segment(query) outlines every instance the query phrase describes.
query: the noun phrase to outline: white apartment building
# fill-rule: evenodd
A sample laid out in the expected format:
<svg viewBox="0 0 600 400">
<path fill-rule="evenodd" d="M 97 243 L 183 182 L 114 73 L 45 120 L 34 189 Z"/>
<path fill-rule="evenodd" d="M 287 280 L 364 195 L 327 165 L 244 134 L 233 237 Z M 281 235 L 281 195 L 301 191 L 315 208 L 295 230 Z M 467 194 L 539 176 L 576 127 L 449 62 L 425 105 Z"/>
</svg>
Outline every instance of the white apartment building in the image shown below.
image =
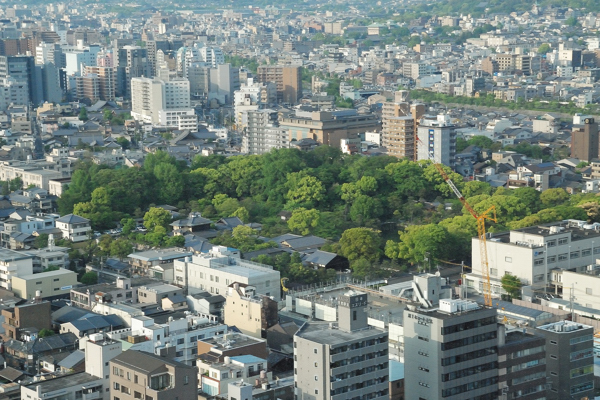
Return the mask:
<svg viewBox="0 0 600 400">
<path fill-rule="evenodd" d="M 160 126 L 174 126 L 180 129 L 189 129 L 192 131 L 197 131 L 197 117 L 194 111 L 191 107 L 190 96 L 190 82 L 185 78 L 175 78 L 167 80 L 159 79 L 142 78 L 134 78 L 131 80 L 132 102 L 132 117 L 137 120 Z"/>
<path fill-rule="evenodd" d="M 279 271 L 275 270 L 270 266 L 242 259 L 232 256 L 224 256 L 225 248 L 218 248 L 205 255 L 196 255 L 180 260 L 175 260 L 174 264 L 175 272 L 175 284 L 183 287 L 187 287 L 190 294 L 200 291 L 207 291 L 213 294 L 227 295 L 229 286 L 236 282 L 242 285 L 250 285 L 256 288 L 256 294 L 270 296 L 276 301 L 280 301 L 280 291 L 279 287 L 280 277 Z"/>
<path fill-rule="evenodd" d="M 595 265 L 600 253 L 600 224 L 588 224 L 584 221 L 566 220 L 547 224 L 498 233 L 488 233 L 487 247 L 489 270 L 493 295 L 502 294 L 501 279 L 505 274 L 510 274 L 519 278 L 523 284 L 540 288 L 551 284 L 553 270 L 566 270 L 574 272 L 584 272 Z M 476 236 L 472 241 L 472 273 L 466 275 L 466 283 L 467 287 L 482 293 L 482 267 L 479 240 Z"/>
<path fill-rule="evenodd" d="M 128 337 L 145 338 L 132 345 L 128 344 L 128 349 L 144 351 L 156 354 L 165 347 L 176 347 L 175 360 L 190 365 L 195 365 L 197 356 L 197 341 L 228 333 L 228 326 L 217 322 L 216 317 L 208 315 L 195 315 L 189 312 L 185 317 L 176 319 L 170 317 L 165 323 L 159 323 L 154 319 L 147 316 L 137 316 L 131 317 L 131 328 L 111 332 L 107 335 L 116 340 L 127 341 Z"/>
<path fill-rule="evenodd" d="M 277 130 L 277 126 L 278 114 L 276 110 L 269 109 L 256 110 L 248 111 L 248 126 L 242 136 L 242 152 L 248 154 L 263 154 L 269 152 L 272 148 L 276 148 L 278 140 L 280 142 L 277 138 L 282 136 L 281 132 Z"/>
<path fill-rule="evenodd" d="M 425 118 L 421 120 L 418 130 L 417 155 L 417 160 L 428 160 L 433 158 L 434 162 L 453 167 L 455 162 L 456 146 L 456 137 L 455 126 L 452 124 L 448 115 L 439 114 L 435 120 Z"/>
<path fill-rule="evenodd" d="M 76 46 L 62 46 L 63 52 L 65 54 L 66 66 L 65 70 L 67 75 L 79 75 L 82 71 L 82 64 L 88 66 L 97 66 L 97 56 L 101 49 L 99 45 L 82 46 L 84 45 L 80 43 Z"/>
<path fill-rule="evenodd" d="M 33 255 L 25 252 L 19 252 L 7 249 L 0 249 L 0 287 L 8 290 L 12 290 L 12 278 L 16 276 L 33 275 Z"/>
<path fill-rule="evenodd" d="M 234 104 L 237 129 L 240 130 L 248 126 L 248 112 L 255 110 L 270 104 L 276 103 L 277 97 L 276 85 L 272 83 L 263 84 L 263 83 L 254 82 L 253 78 L 248 78 L 248 85 L 242 85 L 240 89 L 234 92 Z"/>
<path fill-rule="evenodd" d="M 66 178 L 70 177 L 72 172 L 71 167 L 71 160 L 67 158 L 68 154 L 68 149 L 57 148 L 53 150 L 51 154 L 47 155 L 45 160 L 28 160 L 26 161 L 12 160 L 0 162 L 0 180 L 7 181 L 20 177 L 23 182 L 23 188 L 32 185 L 36 187 L 49 190 L 49 181 L 53 179 Z"/>
</svg>

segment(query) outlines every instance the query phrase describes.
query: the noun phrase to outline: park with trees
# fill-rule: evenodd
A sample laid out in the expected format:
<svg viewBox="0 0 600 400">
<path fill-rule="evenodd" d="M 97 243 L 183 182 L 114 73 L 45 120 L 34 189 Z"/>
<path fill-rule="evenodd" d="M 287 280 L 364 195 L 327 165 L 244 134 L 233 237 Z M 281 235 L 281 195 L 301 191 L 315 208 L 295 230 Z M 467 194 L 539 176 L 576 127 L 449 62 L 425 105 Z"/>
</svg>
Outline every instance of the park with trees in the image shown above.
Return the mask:
<svg viewBox="0 0 600 400">
<path fill-rule="evenodd" d="M 84 262 L 100 255 L 124 258 L 138 244 L 155 247 L 184 245 L 184 237 L 169 235 L 171 216 L 169 212 L 155 206 L 166 204 L 178 207 L 183 218 L 190 212 L 200 212 L 203 217 L 215 221 L 224 217 L 237 216 L 245 223 L 261 223 L 261 232 L 245 226 L 222 232 L 210 242 L 250 252 L 276 245 L 267 239 L 290 232 L 302 235 L 317 235 L 330 241 L 324 248 L 348 258 L 353 272 L 357 277 L 386 275 L 409 268 L 427 268 L 441 260 L 470 263 L 471 238 L 477 234 L 475 221 L 454 195 L 430 161 L 415 162 L 386 156 L 370 157 L 343 154 L 339 149 L 322 146 L 305 153 L 295 149 L 281 149 L 262 155 L 224 157 L 220 155 L 194 158 L 190 165 L 160 151 L 147 156 L 143 167 L 113 168 L 84 161 L 77 164 L 70 184 L 58 203 L 61 214 L 74 213 L 89 219 L 94 230 L 110 229 L 119 224 L 123 230 L 120 238 L 104 237 L 85 246 L 72 255 Z M 497 223 L 489 226 L 488 231 L 497 232 L 570 218 L 600 222 L 600 198 L 593 194 L 570 195 L 562 189 L 550 189 L 541 193 L 528 187 L 513 190 L 492 187 L 487 183 L 476 181 L 465 182 L 459 174 L 443 167 L 476 211 L 481 212 L 494 205 L 498 215 Z M 277 266 L 284 275 L 303 283 L 327 279 L 327 274 L 307 269 L 295 258 L 262 256 L 257 261 Z M 137 232 L 135 218 L 143 218 L 147 232 Z M 280 211 L 288 211 L 291 215 L 287 221 L 281 220 Z M 487 146 L 486 140 L 476 139 L 472 142 Z"/>
</svg>

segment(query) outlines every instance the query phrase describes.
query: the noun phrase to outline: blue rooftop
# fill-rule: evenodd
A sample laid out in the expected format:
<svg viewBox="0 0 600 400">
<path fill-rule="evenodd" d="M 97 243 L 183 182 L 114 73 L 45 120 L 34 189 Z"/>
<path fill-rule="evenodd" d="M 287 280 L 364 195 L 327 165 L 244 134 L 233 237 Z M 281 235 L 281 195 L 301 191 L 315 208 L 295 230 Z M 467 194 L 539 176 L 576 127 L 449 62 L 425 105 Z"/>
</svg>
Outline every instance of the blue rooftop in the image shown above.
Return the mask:
<svg viewBox="0 0 600 400">
<path fill-rule="evenodd" d="M 390 360 L 389 363 L 389 379 L 390 381 L 394 381 L 405 378 L 404 377 L 404 364 L 400 362 L 394 360 Z"/>
<path fill-rule="evenodd" d="M 234 356 L 229 358 L 233 361 L 236 361 L 244 364 L 257 363 L 266 363 L 266 360 L 255 356 L 253 355 L 243 355 L 241 356 Z"/>
</svg>

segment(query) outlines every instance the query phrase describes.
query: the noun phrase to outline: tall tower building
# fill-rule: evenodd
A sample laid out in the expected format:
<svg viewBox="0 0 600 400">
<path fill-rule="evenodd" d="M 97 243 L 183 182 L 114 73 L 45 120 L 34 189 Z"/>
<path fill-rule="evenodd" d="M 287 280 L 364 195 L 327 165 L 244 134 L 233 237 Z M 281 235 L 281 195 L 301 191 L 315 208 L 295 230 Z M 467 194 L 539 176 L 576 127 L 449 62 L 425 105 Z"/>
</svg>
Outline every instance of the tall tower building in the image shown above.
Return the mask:
<svg viewBox="0 0 600 400">
<path fill-rule="evenodd" d="M 430 119 L 426 118 L 422 119 L 417 132 L 420 141 L 417 144 L 417 160 L 428 160 L 433 158 L 434 162 L 453 167 L 455 163 L 456 145 L 456 136 L 455 127 L 450 121 L 450 116 L 439 114 L 436 119 Z"/>
<path fill-rule="evenodd" d="M 34 57 L 30 56 L 0 56 L 0 81 L 12 78 L 12 82 L 18 82 L 24 93 L 27 93 L 28 99 L 28 103 L 20 105 L 28 105 L 29 102 L 37 105 L 43 102 L 43 89 L 41 68 L 35 66 Z"/>
<path fill-rule="evenodd" d="M 416 158 L 416 147 L 417 121 L 424 115 L 424 106 L 421 104 L 409 104 L 409 93 L 405 91 L 399 91 L 395 93 L 395 102 L 383 102 L 382 113 L 382 145 L 387 148 L 389 155 L 414 161 Z"/>
<path fill-rule="evenodd" d="M 592 159 L 598 158 L 599 154 L 599 133 L 598 124 L 592 117 L 584 118 L 583 124 L 573 126 L 571 138 L 571 157 L 580 159 L 582 161 L 591 162 Z"/>
<path fill-rule="evenodd" d="M 412 307 L 405 309 L 403 317 L 404 325 L 405 367 L 405 393 L 407 399 L 435 400 L 496 399 L 498 387 L 498 359 L 497 348 L 498 344 L 497 309 L 485 308 L 472 301 L 447 299 L 439 299 L 439 308 L 424 309 Z"/>
<path fill-rule="evenodd" d="M 298 66 L 268 65 L 262 65 L 258 67 L 256 78 L 256 82 L 266 83 L 271 82 L 276 84 L 278 101 L 292 104 L 296 104 L 302 95 L 302 67 Z"/>
<path fill-rule="evenodd" d="M 117 77 L 116 90 L 118 95 L 129 97 L 131 94 L 131 82 L 132 78 L 141 77 L 151 77 L 150 64 L 147 55 L 147 50 L 138 46 L 125 46 L 118 49 L 116 62 L 117 68 Z"/>
<path fill-rule="evenodd" d="M 385 400 L 389 399 L 389 378 L 388 333 L 369 326 L 367 322 L 367 294 L 359 292 L 351 291 L 338 297 L 338 323 L 320 322 L 306 322 L 294 337 L 294 367 L 296 387 L 295 394 L 298 400 L 313 400 L 362 399 Z"/>
</svg>

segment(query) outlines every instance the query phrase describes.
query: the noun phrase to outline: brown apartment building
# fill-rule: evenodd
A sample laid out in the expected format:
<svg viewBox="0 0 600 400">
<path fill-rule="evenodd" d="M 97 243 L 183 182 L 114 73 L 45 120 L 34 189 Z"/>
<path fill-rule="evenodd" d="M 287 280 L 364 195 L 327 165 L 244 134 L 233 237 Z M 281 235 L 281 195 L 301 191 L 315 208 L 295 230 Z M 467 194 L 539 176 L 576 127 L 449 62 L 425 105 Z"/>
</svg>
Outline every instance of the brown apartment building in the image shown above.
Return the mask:
<svg viewBox="0 0 600 400">
<path fill-rule="evenodd" d="M 268 65 L 258 66 L 256 78 L 257 82 L 263 83 L 267 83 L 271 82 L 276 84 L 277 92 L 277 98 L 279 102 L 289 103 L 295 105 L 302 96 L 302 67 L 298 66 Z"/>
<path fill-rule="evenodd" d="M 2 325 L 4 332 L 1 337 L 5 342 L 11 339 L 21 340 L 20 339 L 22 329 L 33 328 L 40 330 L 45 329 L 51 329 L 51 304 L 47 301 L 34 301 L 2 310 L 1 314 L 4 318 Z"/>
<path fill-rule="evenodd" d="M 198 400 L 198 373 L 196 367 L 189 366 L 166 357 L 135 350 L 128 350 L 113 358 L 110 362 L 110 379 L 111 400 L 131 400 L 135 399 L 156 400 Z"/>
<path fill-rule="evenodd" d="M 598 123 L 594 121 L 594 118 L 585 118 L 583 125 L 574 125 L 572 129 L 571 146 L 571 157 L 580 159 L 582 161 L 590 162 L 590 161 L 599 157 L 599 134 Z"/>
<path fill-rule="evenodd" d="M 425 112 L 425 107 L 421 104 L 410 104 L 407 102 L 384 102 L 382 108 L 382 144 L 388 151 L 389 155 L 414 161 L 416 158 L 416 138 L 417 122 Z"/>
</svg>

